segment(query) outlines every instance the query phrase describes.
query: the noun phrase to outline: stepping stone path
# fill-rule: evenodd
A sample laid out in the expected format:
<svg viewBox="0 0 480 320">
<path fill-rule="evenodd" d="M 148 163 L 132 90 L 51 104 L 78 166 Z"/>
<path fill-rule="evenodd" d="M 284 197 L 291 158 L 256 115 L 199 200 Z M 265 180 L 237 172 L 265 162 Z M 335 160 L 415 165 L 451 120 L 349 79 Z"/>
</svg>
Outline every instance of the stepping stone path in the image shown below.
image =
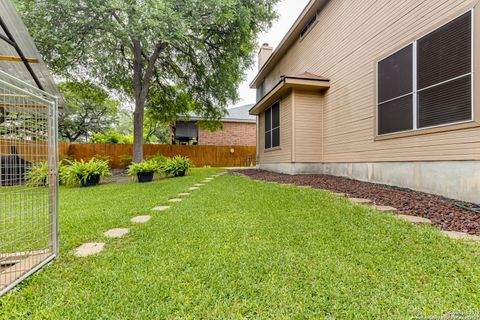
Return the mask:
<svg viewBox="0 0 480 320">
<path fill-rule="evenodd" d="M 454 239 L 460 239 L 467 240 L 480 241 L 480 237 L 475 235 L 471 235 L 467 233 L 451 231 L 441 231 L 448 237 Z"/>
<path fill-rule="evenodd" d="M 75 249 L 74 254 L 78 257 L 84 257 L 92 255 L 99 253 L 104 250 L 105 243 L 85 243 Z"/>
<path fill-rule="evenodd" d="M 174 199 L 169 199 L 169 202 L 177 203 L 182 201 L 182 199 L 180 198 L 172 198 Z"/>
<path fill-rule="evenodd" d="M 382 212 L 387 213 L 392 213 L 397 212 L 397 209 L 393 207 L 387 206 L 374 206 L 374 210 L 375 209 Z"/>
<path fill-rule="evenodd" d="M 368 199 L 354 198 L 349 198 L 350 201 L 355 204 L 359 204 L 370 205 L 372 204 L 372 201 Z"/>
<path fill-rule="evenodd" d="M 206 180 L 202 181 L 202 183 L 208 183 L 212 181 L 210 180 Z"/>
<path fill-rule="evenodd" d="M 206 181 L 212 181 L 214 179 L 212 178 L 205 178 Z"/>
<path fill-rule="evenodd" d="M 188 196 L 191 194 L 189 193 L 179 193 L 178 196 Z"/>
<path fill-rule="evenodd" d="M 191 187 L 187 190 L 197 190 L 200 188 L 196 187 Z"/>
<path fill-rule="evenodd" d="M 117 238 L 122 237 L 127 234 L 128 234 L 129 230 L 128 228 L 114 228 L 116 229 L 112 229 L 105 232 L 104 235 L 111 238 Z"/>
<path fill-rule="evenodd" d="M 206 186 L 204 184 L 194 184 L 195 188 L 196 187 Z"/>
<path fill-rule="evenodd" d="M 152 209 L 154 211 L 164 211 L 170 209 L 170 206 L 159 206 Z"/>
<path fill-rule="evenodd" d="M 397 215 L 398 218 L 402 219 L 415 224 L 432 224 L 432 221 L 429 219 L 416 216 L 404 215 Z"/>
<path fill-rule="evenodd" d="M 131 219 L 130 221 L 134 223 L 144 223 L 148 222 L 151 218 L 151 216 L 149 215 L 146 215 L 142 216 L 138 216 Z"/>
</svg>

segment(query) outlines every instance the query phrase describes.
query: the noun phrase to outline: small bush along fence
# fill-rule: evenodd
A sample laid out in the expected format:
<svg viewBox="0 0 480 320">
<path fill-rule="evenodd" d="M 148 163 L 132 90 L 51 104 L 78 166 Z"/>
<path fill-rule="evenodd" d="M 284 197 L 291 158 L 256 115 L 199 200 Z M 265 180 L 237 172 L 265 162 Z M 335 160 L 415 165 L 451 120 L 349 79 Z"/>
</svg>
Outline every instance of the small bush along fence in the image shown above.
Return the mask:
<svg viewBox="0 0 480 320">
<path fill-rule="evenodd" d="M 256 153 L 256 148 L 249 146 L 219 146 L 197 145 L 190 146 L 184 145 L 162 145 L 146 144 L 144 147 L 144 159 L 148 160 L 157 156 L 170 157 L 181 156 L 189 158 L 194 166 L 199 167 L 209 166 L 216 167 L 225 167 L 248 166 L 255 165 Z M 65 158 L 73 160 L 88 160 L 92 158 L 101 158 L 109 161 L 111 168 L 125 168 L 130 165 L 132 157 L 133 146 L 122 144 L 72 144 L 65 142 L 61 142 L 59 147 L 61 158 Z"/>
<path fill-rule="evenodd" d="M 59 162 L 58 166 L 59 170 L 59 184 L 74 187 L 78 186 L 87 187 L 98 185 L 101 178 L 106 177 L 111 175 L 110 167 L 108 161 L 94 157 L 87 161 L 82 160 L 78 161 L 63 160 Z M 142 183 L 153 181 L 154 174 L 159 174 L 163 176 L 168 176 L 179 177 L 184 176 L 193 166 L 191 160 L 185 157 L 179 156 L 168 158 L 162 156 L 158 156 L 149 160 L 145 160 L 140 163 L 132 163 L 128 168 L 128 175 L 137 176 L 138 182 Z M 26 175 L 27 184 L 33 186 L 45 187 L 49 185 L 48 174 L 48 163 L 43 161 L 30 166 L 27 170 Z"/>
</svg>

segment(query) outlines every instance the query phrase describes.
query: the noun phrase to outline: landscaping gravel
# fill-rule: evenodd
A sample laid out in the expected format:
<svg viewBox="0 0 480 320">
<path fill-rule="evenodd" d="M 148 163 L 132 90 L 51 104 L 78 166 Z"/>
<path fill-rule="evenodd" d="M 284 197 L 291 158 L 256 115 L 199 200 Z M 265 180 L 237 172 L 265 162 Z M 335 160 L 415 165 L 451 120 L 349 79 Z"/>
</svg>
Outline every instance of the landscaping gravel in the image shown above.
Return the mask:
<svg viewBox="0 0 480 320">
<path fill-rule="evenodd" d="M 456 207 L 454 204 L 459 204 L 471 208 L 478 209 L 480 205 L 459 201 L 408 189 L 359 181 L 346 178 L 327 175 L 311 175 L 293 176 L 252 169 L 253 170 L 240 170 L 234 172 L 258 180 L 305 186 L 328 190 L 337 193 L 344 193 L 350 197 L 369 199 L 373 201 L 375 205 L 386 206 L 390 206 L 398 209 L 399 214 L 419 216 L 430 219 L 434 225 L 436 225 L 445 230 L 466 232 L 473 235 L 480 235 L 480 214 Z"/>
</svg>

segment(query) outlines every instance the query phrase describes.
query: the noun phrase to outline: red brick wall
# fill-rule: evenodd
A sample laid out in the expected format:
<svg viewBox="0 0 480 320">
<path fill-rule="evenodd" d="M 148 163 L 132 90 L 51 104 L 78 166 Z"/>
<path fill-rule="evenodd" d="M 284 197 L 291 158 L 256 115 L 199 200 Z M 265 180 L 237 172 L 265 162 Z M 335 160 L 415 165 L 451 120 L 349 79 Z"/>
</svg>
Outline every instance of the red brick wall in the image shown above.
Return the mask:
<svg viewBox="0 0 480 320">
<path fill-rule="evenodd" d="M 210 132 L 209 130 L 199 129 L 199 137 L 198 141 L 199 145 L 206 145 L 229 146 L 256 146 L 256 123 L 225 122 L 223 130 L 218 130 L 214 132 Z"/>
</svg>

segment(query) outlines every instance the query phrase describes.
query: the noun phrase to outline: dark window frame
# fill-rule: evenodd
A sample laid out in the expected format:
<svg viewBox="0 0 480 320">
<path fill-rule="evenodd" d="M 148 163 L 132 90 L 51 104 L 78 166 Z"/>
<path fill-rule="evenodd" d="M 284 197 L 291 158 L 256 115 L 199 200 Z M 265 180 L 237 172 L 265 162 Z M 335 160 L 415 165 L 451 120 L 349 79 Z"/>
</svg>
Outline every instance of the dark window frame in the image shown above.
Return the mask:
<svg viewBox="0 0 480 320">
<path fill-rule="evenodd" d="M 472 8 L 461 14 L 456 16 L 445 23 L 431 30 L 414 41 L 407 44 L 401 48 L 376 62 L 376 70 L 375 74 L 376 80 L 376 103 L 375 110 L 376 114 L 375 133 L 376 137 L 382 137 L 404 133 L 421 131 L 423 130 L 462 124 L 474 121 L 476 116 L 475 111 L 475 76 L 474 78 L 475 67 L 474 63 L 475 57 L 475 10 Z M 417 62 L 418 56 L 417 45 L 418 41 L 430 35 L 466 14 L 470 14 L 471 31 L 470 40 L 471 59 L 470 72 L 444 81 L 439 82 L 427 87 L 418 89 L 418 69 Z M 399 96 L 392 99 L 380 102 L 379 99 L 379 64 L 389 58 L 408 47 L 413 46 L 413 59 L 412 63 L 413 75 L 413 118 L 412 120 L 413 128 L 401 131 L 397 131 L 383 134 L 379 132 L 380 125 L 379 108 L 384 103 L 396 100 L 408 95 Z M 456 121 L 429 126 L 420 126 L 418 117 L 419 113 L 419 93 L 426 90 L 450 83 L 464 77 L 470 77 L 471 86 L 470 90 L 471 94 L 471 119 Z"/>
<path fill-rule="evenodd" d="M 264 130 L 264 149 L 267 150 L 276 149 L 280 147 L 281 143 L 280 135 L 281 127 L 280 103 L 280 100 L 274 103 L 268 108 L 264 111 L 265 118 L 264 125 L 265 125 Z M 273 126 L 273 108 L 278 108 L 278 126 L 274 127 Z M 278 130 L 278 144 L 276 145 L 273 144 L 274 140 L 273 132 L 274 130 Z M 268 148 L 267 146 L 267 138 L 268 134 L 270 137 L 270 143 Z M 269 128 L 267 131 L 267 121 L 271 122 L 270 123 Z M 270 119 L 267 119 L 267 115 L 269 111 L 270 117 Z"/>
</svg>

